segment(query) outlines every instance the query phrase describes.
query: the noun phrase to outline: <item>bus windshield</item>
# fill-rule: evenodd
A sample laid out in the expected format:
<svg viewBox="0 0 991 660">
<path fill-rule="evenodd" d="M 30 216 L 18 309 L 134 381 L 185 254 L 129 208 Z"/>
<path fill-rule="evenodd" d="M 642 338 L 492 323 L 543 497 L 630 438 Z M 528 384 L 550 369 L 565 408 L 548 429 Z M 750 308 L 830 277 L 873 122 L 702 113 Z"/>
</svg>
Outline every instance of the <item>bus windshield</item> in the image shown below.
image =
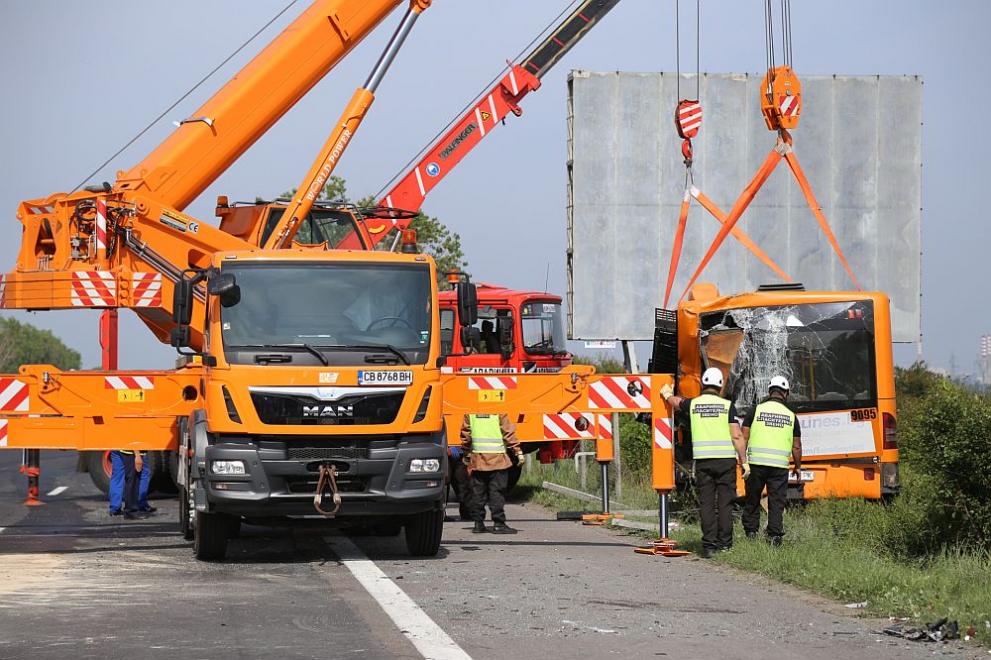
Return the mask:
<svg viewBox="0 0 991 660">
<path fill-rule="evenodd" d="M 728 373 L 726 392 L 744 415 L 766 396 L 770 378 L 776 375 L 784 375 L 792 385 L 788 403 L 798 413 L 820 412 L 877 406 L 873 303 L 869 300 L 767 307 L 741 308 L 703 314 L 700 320 L 700 343 L 706 367 L 714 366 Z"/>
<path fill-rule="evenodd" d="M 524 350 L 531 355 L 548 355 L 566 353 L 566 348 L 561 313 L 561 307 L 559 303 L 531 301 L 523 305 L 521 311 L 521 320 Z"/>
</svg>

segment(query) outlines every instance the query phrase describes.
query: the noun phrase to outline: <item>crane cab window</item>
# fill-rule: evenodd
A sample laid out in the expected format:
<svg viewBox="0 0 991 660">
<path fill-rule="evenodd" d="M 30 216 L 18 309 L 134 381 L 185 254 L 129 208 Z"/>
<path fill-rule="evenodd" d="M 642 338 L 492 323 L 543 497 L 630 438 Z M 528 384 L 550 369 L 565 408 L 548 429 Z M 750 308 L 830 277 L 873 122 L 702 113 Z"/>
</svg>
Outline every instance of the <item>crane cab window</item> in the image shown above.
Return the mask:
<svg viewBox="0 0 991 660">
<path fill-rule="evenodd" d="M 353 216 L 349 213 L 337 210 L 313 209 L 300 225 L 294 238 L 295 242 L 305 245 L 317 245 L 325 243 L 329 249 L 333 249 L 337 246 L 356 233 Z M 262 244 L 267 241 L 276 225 L 285 213 L 286 208 L 272 208 L 266 221 L 262 239 Z"/>
</svg>

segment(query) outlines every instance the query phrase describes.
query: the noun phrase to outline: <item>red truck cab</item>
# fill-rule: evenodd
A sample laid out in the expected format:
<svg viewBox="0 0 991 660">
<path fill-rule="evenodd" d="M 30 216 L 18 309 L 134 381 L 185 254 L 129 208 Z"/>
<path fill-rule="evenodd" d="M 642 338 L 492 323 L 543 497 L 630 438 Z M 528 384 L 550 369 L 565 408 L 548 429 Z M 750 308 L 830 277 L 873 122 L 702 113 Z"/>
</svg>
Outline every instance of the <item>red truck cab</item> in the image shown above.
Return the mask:
<svg viewBox="0 0 991 660">
<path fill-rule="evenodd" d="M 518 291 L 480 282 L 477 286 L 478 304 L 478 322 L 468 330 L 470 346 L 465 345 L 458 327 L 456 292 L 452 290 L 439 292 L 442 355 L 448 356 L 446 365 L 458 373 L 493 374 L 534 373 L 553 373 L 572 363 L 572 355 L 567 351 L 560 297 L 546 292 Z"/>
</svg>

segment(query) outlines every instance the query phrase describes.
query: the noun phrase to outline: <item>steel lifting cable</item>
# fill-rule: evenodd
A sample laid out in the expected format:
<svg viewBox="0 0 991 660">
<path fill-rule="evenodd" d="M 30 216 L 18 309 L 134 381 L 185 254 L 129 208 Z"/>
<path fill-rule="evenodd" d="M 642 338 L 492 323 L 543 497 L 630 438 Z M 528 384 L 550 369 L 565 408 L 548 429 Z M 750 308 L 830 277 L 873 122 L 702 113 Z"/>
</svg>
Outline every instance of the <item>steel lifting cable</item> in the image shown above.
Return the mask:
<svg viewBox="0 0 991 660">
<path fill-rule="evenodd" d="M 224 66 L 299 1 L 291 0 L 285 7 L 276 14 L 243 43 L 187 91 L 134 136 L 111 156 L 102 163 L 71 190 L 70 193 L 77 190 L 127 149 L 166 116 L 170 112 L 200 87 L 220 69 Z"/>
</svg>

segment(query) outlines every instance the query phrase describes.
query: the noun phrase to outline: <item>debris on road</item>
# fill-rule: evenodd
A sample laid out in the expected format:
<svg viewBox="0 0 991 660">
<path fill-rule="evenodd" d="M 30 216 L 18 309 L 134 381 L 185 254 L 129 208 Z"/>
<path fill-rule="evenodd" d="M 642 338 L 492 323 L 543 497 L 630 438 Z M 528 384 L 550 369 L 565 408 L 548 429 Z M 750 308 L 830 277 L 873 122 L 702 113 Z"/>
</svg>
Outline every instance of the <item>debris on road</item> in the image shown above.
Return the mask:
<svg viewBox="0 0 991 660">
<path fill-rule="evenodd" d="M 851 609 L 862 609 L 867 607 L 870 601 L 863 601 L 861 602 L 857 602 L 849 603 L 845 604 L 845 607 Z"/>
<path fill-rule="evenodd" d="M 898 624 L 885 628 L 881 632 L 887 635 L 898 637 L 911 641 L 925 641 L 940 642 L 960 638 L 958 621 L 949 621 L 946 617 L 937 621 L 922 628 L 912 627 L 906 627 L 902 624 Z"/>
</svg>

